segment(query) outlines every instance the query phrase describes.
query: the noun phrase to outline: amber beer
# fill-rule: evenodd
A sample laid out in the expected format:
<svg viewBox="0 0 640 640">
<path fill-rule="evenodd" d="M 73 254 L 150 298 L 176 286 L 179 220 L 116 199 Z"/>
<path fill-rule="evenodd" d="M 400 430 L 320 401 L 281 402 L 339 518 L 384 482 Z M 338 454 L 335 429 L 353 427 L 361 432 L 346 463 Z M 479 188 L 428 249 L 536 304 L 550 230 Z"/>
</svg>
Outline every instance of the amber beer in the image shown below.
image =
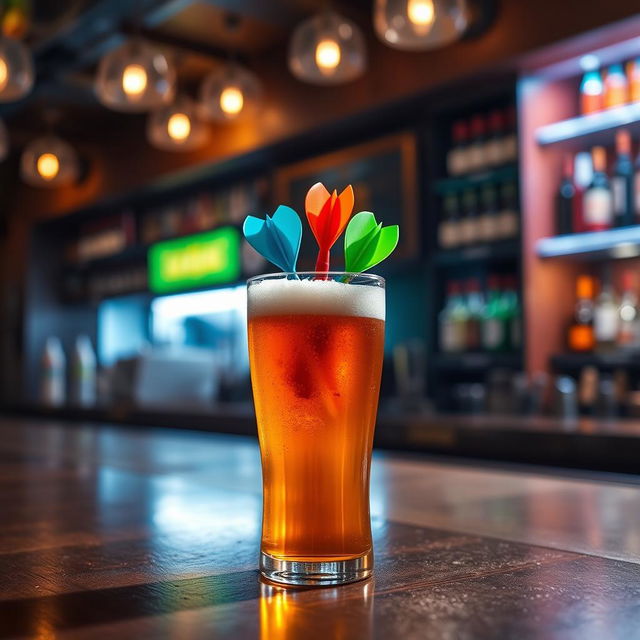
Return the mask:
<svg viewBox="0 0 640 640">
<path fill-rule="evenodd" d="M 349 276 L 331 274 L 326 280 L 300 273 L 300 280 L 278 274 L 249 281 L 248 324 L 251 374 L 262 460 L 263 488 L 262 572 L 273 580 L 297 584 L 340 584 L 369 576 L 372 568 L 372 547 L 369 508 L 369 470 L 383 356 L 384 326 L 384 281 L 376 276 L 360 275 L 345 283 Z"/>
</svg>

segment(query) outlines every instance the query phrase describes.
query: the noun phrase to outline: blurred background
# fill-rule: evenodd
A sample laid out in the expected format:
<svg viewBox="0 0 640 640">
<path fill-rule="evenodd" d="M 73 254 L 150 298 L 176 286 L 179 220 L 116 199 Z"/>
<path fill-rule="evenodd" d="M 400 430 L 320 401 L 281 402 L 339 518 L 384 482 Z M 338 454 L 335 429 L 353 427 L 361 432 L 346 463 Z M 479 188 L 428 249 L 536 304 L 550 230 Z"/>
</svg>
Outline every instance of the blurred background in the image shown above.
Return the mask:
<svg viewBox="0 0 640 640">
<path fill-rule="evenodd" d="M 255 433 L 246 350 L 246 278 L 272 269 L 243 240 L 239 228 L 248 213 L 262 217 L 284 202 L 302 214 L 306 189 L 319 180 L 332 189 L 354 184 L 357 210 L 371 210 L 387 224 L 400 224 L 401 241 L 393 257 L 375 270 L 387 279 L 387 337 L 377 445 L 386 447 L 621 471 L 637 471 L 640 458 L 640 154 L 640 15 L 637 2 L 618 0 L 602 3 L 501 0 L 227 0 L 49 1 L 5 0 L 0 5 L 0 394 L 3 413 Z M 314 244 L 307 230 L 299 269 L 312 267 Z M 340 268 L 339 247 L 331 265 Z"/>
</svg>

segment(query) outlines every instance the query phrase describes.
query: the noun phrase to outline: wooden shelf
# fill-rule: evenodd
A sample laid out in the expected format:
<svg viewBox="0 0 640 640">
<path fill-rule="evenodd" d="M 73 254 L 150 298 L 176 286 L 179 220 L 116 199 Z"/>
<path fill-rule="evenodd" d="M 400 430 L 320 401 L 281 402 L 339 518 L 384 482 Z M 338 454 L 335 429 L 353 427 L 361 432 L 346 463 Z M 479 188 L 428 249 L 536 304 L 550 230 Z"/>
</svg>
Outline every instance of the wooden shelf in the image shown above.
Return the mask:
<svg viewBox="0 0 640 640">
<path fill-rule="evenodd" d="M 587 366 L 593 366 L 599 369 L 610 370 L 618 369 L 635 370 L 640 370 L 640 350 L 631 350 L 627 351 L 615 351 L 608 353 L 571 353 L 554 355 L 551 359 L 551 364 L 554 370 L 561 372 L 577 372 Z"/>
<path fill-rule="evenodd" d="M 434 365 L 440 371 L 465 373 L 470 372 L 480 372 L 492 368 L 498 368 L 521 369 L 523 365 L 522 358 L 522 354 L 518 352 L 499 352 L 493 353 L 473 352 L 471 353 L 454 353 L 450 354 L 438 353 L 434 355 Z"/>
<path fill-rule="evenodd" d="M 441 267 L 447 267 L 476 262 L 498 262 L 507 260 L 516 259 L 519 255 L 521 250 L 519 241 L 515 239 L 509 239 L 495 242 L 452 249 L 440 250 L 434 253 L 434 260 L 435 264 Z"/>
<path fill-rule="evenodd" d="M 435 191 L 440 194 L 447 194 L 453 192 L 461 192 L 471 188 L 475 188 L 481 185 L 489 183 L 499 183 L 511 180 L 517 180 L 518 174 L 518 168 L 516 164 L 509 164 L 482 172 L 474 173 L 458 177 L 454 177 L 441 179 L 435 182 Z"/>
<path fill-rule="evenodd" d="M 538 128 L 535 135 L 538 144 L 545 146 L 584 138 L 597 136 L 601 134 L 608 134 L 623 126 L 635 126 L 640 127 L 640 102 L 604 110 L 593 114 L 571 118 L 546 125 Z M 593 139 L 594 144 L 599 140 Z"/>
<path fill-rule="evenodd" d="M 109 255 L 88 260 L 81 260 L 73 262 L 67 262 L 65 267 L 72 270 L 83 271 L 127 265 L 138 262 L 141 263 L 146 260 L 148 247 L 141 245 L 132 245 L 119 252 Z"/>
<path fill-rule="evenodd" d="M 578 260 L 601 260 L 630 258 L 640 256 L 640 225 L 617 228 L 604 231 L 563 235 L 539 240 L 536 246 L 537 255 L 542 258 L 560 258 Z"/>
</svg>

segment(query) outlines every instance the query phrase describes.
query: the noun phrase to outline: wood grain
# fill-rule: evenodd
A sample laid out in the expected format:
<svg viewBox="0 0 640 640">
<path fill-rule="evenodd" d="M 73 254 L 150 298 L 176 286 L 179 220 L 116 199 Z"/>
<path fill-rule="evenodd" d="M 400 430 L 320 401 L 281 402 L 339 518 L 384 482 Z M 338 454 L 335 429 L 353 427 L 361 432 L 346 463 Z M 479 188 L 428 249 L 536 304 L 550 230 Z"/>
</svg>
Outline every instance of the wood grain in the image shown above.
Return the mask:
<svg viewBox="0 0 640 640">
<path fill-rule="evenodd" d="M 448 466 L 378 456 L 374 465 L 372 504 L 376 565 L 374 580 L 338 588 L 289 590 L 262 582 L 256 572 L 260 529 L 260 470 L 256 444 L 252 439 L 173 431 L 120 429 L 0 419 L 0 638 L 254 638 L 267 639 L 362 638 L 625 638 L 639 637 L 640 565 L 628 540 L 640 536 L 640 526 L 627 519 L 628 532 L 618 538 L 628 561 L 604 557 L 615 544 L 601 514 L 630 505 L 629 487 Z M 553 513 L 565 507 L 568 495 L 549 500 L 558 485 L 575 492 L 600 490 L 603 512 L 588 511 L 588 504 L 576 503 L 569 519 Z M 502 520 L 529 530 L 536 545 L 494 537 Z M 604 551 L 593 545 L 589 555 L 574 550 L 578 528 L 593 536 L 608 531 Z M 549 547 L 541 535 L 555 524 L 566 526 L 564 543 Z M 541 530 L 537 509 L 549 499 Z M 473 532 L 473 523 L 482 519 L 483 508 L 486 525 Z M 437 528 L 427 527 L 429 515 L 438 516 Z M 620 490 L 627 500 L 613 499 Z"/>
</svg>

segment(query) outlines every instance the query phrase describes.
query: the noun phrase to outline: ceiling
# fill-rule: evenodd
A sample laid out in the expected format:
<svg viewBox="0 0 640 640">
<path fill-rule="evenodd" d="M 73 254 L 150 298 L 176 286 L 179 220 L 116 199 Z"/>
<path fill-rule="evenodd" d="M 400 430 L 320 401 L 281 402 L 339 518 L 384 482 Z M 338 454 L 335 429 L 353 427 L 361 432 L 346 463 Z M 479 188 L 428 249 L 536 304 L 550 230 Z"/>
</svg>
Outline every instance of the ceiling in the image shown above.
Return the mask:
<svg viewBox="0 0 640 640">
<path fill-rule="evenodd" d="M 285 48 L 291 31 L 298 22 L 326 6 L 326 0 L 136 0 L 39 0 L 33 3 L 33 23 L 27 41 L 34 53 L 37 74 L 36 85 L 32 93 L 21 101 L 0 106 L 0 116 L 7 121 L 14 143 L 20 144 L 46 129 L 48 122 L 54 122 L 64 136 L 94 136 L 107 130 L 123 127 L 123 117 L 133 121 L 141 117 L 111 112 L 98 103 L 93 92 L 93 79 L 97 63 L 104 54 L 118 46 L 133 32 L 139 32 L 165 50 L 177 63 L 181 84 L 192 90 L 206 73 L 224 62 L 232 53 L 250 67 L 254 59 L 272 55 Z M 341 0 L 330 5 L 365 26 L 371 21 L 371 0 Z"/>
</svg>

